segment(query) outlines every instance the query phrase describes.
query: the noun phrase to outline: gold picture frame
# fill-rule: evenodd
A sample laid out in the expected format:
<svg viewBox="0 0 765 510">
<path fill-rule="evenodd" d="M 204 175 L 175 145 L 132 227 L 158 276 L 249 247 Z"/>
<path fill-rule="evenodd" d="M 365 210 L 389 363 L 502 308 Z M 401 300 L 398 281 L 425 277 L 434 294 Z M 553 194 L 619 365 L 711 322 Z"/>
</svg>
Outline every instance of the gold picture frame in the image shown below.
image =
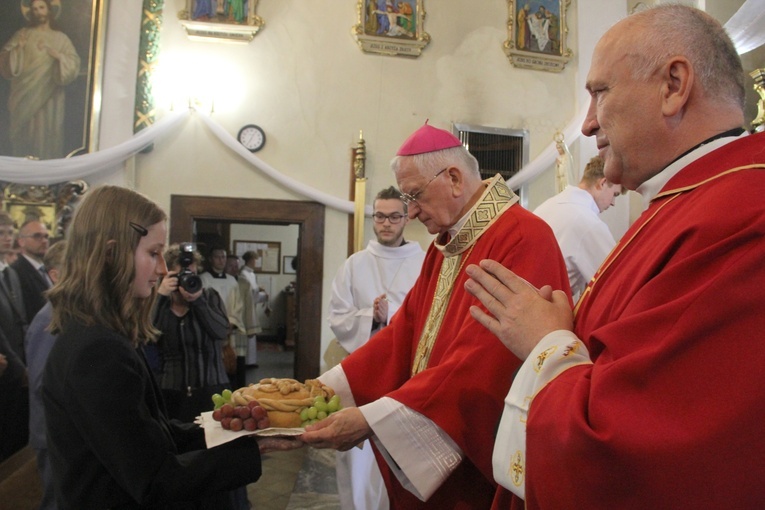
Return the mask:
<svg viewBox="0 0 765 510">
<path fill-rule="evenodd" d="M 352 35 L 363 52 L 393 56 L 399 55 L 417 58 L 430 41 L 430 36 L 424 30 L 424 21 L 425 17 L 424 0 L 357 0 L 358 23 L 352 28 Z"/>
<path fill-rule="evenodd" d="M 503 45 L 504 50 L 510 61 L 515 67 L 561 73 L 574 53 L 567 47 L 567 38 L 568 32 L 566 14 L 571 0 L 508 0 L 508 38 Z"/>
<path fill-rule="evenodd" d="M 258 0 L 236 0 L 232 1 L 220 0 L 186 0 L 186 7 L 178 13 L 178 17 L 190 40 L 233 42 L 246 43 L 250 42 L 265 24 L 263 19 L 256 14 Z"/>
<path fill-rule="evenodd" d="M 107 0 L 50 0 L 48 21 L 55 35 L 48 44 L 58 53 L 56 69 L 45 75 L 50 80 L 42 83 L 39 75 L 24 72 L 24 62 L 35 55 L 27 52 L 47 46 L 43 41 L 25 50 L 22 56 L 18 43 L 30 29 L 33 13 L 30 0 L 12 0 L 0 3 L 0 72 L 11 79 L 0 78 L 0 155 L 36 159 L 58 159 L 96 151 L 98 143 L 106 20 Z M 14 90 L 22 91 L 12 110 L 8 105 L 11 94 L 18 94 Z M 47 100 L 30 115 L 40 94 L 47 95 Z M 27 95 L 28 90 L 37 86 L 39 93 Z M 23 98 L 34 96 L 29 102 Z"/>
<path fill-rule="evenodd" d="M 7 211 L 13 219 L 18 228 L 29 220 L 37 220 L 46 225 L 52 237 L 57 238 L 63 238 L 72 219 L 76 205 L 89 188 L 88 184 L 83 180 L 77 180 L 51 185 L 29 185 L 10 183 L 0 183 L 0 201 L 3 210 Z"/>
</svg>

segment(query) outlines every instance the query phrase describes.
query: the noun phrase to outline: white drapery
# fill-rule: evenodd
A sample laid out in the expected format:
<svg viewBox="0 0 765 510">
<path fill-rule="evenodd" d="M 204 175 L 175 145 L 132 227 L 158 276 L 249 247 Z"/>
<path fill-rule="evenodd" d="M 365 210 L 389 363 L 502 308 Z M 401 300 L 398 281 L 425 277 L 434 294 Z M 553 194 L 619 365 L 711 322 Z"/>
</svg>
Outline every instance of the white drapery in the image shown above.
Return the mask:
<svg viewBox="0 0 765 510">
<path fill-rule="evenodd" d="M 729 20 L 725 25 L 725 27 L 733 42 L 736 48 L 737 52 L 741 55 L 761 46 L 765 43 L 765 0 L 747 0 L 741 7 Z"/>
<path fill-rule="evenodd" d="M 0 180 L 22 184 L 41 185 L 59 183 L 83 178 L 96 174 L 120 169 L 126 160 L 157 141 L 166 133 L 172 130 L 183 120 L 189 118 L 189 110 L 168 114 L 151 126 L 139 132 L 120 145 L 96 152 L 70 158 L 40 161 L 0 156 Z M 352 201 L 343 200 L 310 187 L 278 171 L 244 148 L 224 129 L 211 118 L 200 114 L 209 129 L 226 145 L 259 170 L 295 193 L 299 194 L 345 213 L 353 214 L 354 205 Z M 725 25 L 738 51 L 742 54 L 765 44 L 765 0 L 747 0 Z M 529 183 L 555 163 L 557 151 L 552 140 L 549 145 L 532 161 L 507 182 L 512 189 Z M 586 115 L 588 105 L 584 104 L 563 131 L 565 142 L 570 145 L 581 135 L 580 127 Z M 371 216 L 371 207 L 367 206 L 365 212 Z"/>
</svg>

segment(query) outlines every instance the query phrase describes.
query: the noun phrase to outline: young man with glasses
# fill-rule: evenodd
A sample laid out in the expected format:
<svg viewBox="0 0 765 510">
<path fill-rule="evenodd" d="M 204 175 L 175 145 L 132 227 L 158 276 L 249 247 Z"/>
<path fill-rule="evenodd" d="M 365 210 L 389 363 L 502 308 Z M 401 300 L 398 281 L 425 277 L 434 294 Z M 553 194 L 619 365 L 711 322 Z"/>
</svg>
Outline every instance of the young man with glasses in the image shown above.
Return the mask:
<svg viewBox="0 0 765 510">
<path fill-rule="evenodd" d="M 21 282 L 23 298 L 27 316 L 30 321 L 45 304 L 46 300 L 43 293 L 50 288 L 51 284 L 43 263 L 43 258 L 49 248 L 49 233 L 46 225 L 37 219 L 25 221 L 19 230 L 18 241 L 20 253 L 17 259 L 11 266 L 15 269 Z"/>
<path fill-rule="evenodd" d="M 342 347 L 350 353 L 363 345 L 386 325 L 398 309 L 419 275 L 425 254 L 418 243 L 404 241 L 404 231 L 408 221 L 406 204 L 402 201 L 400 192 L 392 186 L 379 192 L 374 201 L 373 226 L 376 240 L 370 240 L 365 249 L 352 255 L 339 270 L 333 282 L 329 321 L 332 329 Z M 341 502 L 341 508 L 351 510 L 355 508 L 386 509 L 389 505 L 387 493 L 370 444 L 365 441 L 360 448 L 354 448 L 346 452 L 338 452 L 336 466 L 338 486 Z"/>
<path fill-rule="evenodd" d="M 548 284 L 569 294 L 567 271 L 551 228 L 518 204 L 518 198 L 499 175 L 482 182 L 477 161 L 453 134 L 426 124 L 405 141 L 391 164 L 410 219 L 418 218 L 436 238 L 429 248 L 420 275 L 391 322 L 363 346 L 319 378 L 340 395 L 345 409 L 308 428 L 300 439 L 316 447 L 346 450 L 371 437 L 379 467 L 385 480 L 391 508 L 490 508 L 495 491 L 491 458 L 495 430 L 513 374 L 521 363 L 490 332 L 470 317 L 470 308 L 480 304 L 464 290 L 466 266 L 487 258 L 498 260 L 539 288 Z"/>
</svg>

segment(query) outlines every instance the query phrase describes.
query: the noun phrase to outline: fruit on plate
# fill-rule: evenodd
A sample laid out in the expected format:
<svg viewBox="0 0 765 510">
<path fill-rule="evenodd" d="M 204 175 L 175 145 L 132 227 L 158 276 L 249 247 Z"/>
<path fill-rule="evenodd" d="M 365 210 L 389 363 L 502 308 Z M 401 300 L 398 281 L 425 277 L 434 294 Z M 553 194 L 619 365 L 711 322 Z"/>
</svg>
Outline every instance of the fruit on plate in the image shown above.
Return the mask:
<svg viewBox="0 0 765 510">
<path fill-rule="evenodd" d="M 230 403 L 225 403 L 219 408 L 214 410 L 212 415 L 213 419 L 221 423 L 222 428 L 236 432 L 243 430 L 252 431 L 269 428 L 271 426 L 267 411 L 255 400 L 251 400 L 246 405 L 233 405 Z"/>
<path fill-rule="evenodd" d="M 331 388 L 314 379 L 310 379 L 303 383 L 293 379 L 266 378 L 257 383 L 233 391 L 231 397 L 233 404 L 238 405 L 246 405 L 251 401 L 257 401 L 267 412 L 271 427 L 277 427 L 292 428 L 304 426 L 311 420 L 318 420 L 319 410 L 315 410 L 316 416 L 307 420 L 301 416 L 304 410 L 309 410 L 316 407 L 316 402 L 321 402 L 329 409 L 329 403 L 335 395 Z M 335 401 L 334 407 L 340 409 L 339 396 Z M 329 413 L 325 409 L 326 417 Z"/>
</svg>

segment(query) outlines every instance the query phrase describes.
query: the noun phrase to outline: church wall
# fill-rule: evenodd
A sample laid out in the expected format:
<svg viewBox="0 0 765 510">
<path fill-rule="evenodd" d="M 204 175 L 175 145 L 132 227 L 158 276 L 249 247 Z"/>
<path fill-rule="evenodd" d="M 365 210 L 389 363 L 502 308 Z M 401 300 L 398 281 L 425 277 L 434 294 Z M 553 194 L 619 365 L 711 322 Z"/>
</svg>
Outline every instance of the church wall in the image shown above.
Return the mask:
<svg viewBox="0 0 765 510">
<path fill-rule="evenodd" d="M 256 123 L 266 131 L 267 143 L 257 155 L 277 170 L 313 188 L 342 199 L 348 199 L 350 155 L 362 129 L 366 141 L 367 201 L 380 189 L 396 183 L 387 165 L 402 141 L 426 121 L 447 129 L 454 122 L 530 130 L 532 160 L 551 142 L 556 131 L 565 127 L 587 98 L 582 89 L 592 48 L 600 33 L 626 12 L 626 3 L 607 0 L 577 0 L 568 11 L 569 40 L 574 56 L 561 74 L 513 68 L 501 48 L 506 37 L 507 3 L 500 1 L 425 0 L 426 17 L 424 27 L 433 39 L 418 59 L 362 53 L 350 33 L 357 20 L 355 0 L 260 0 L 256 13 L 265 20 L 265 26 L 248 45 L 189 41 L 175 15 L 185 4 L 185 0 L 166 0 L 161 35 L 160 71 L 184 79 L 168 93 L 157 86 L 157 118 L 172 109 L 187 108 L 191 95 L 201 101 L 200 112 L 190 116 L 175 132 L 158 141 L 151 152 L 137 156 L 126 164 L 126 171 L 97 176 L 91 183 L 112 182 L 134 187 L 169 209 L 171 194 L 298 200 L 308 200 L 270 179 L 220 143 L 198 116 L 208 115 L 234 137 L 243 124 Z M 132 134 L 134 84 L 142 0 L 111 1 L 100 147 L 118 145 Z M 332 278 L 346 257 L 347 214 L 327 207 L 322 314 L 326 318 Z M 552 168 L 528 188 L 528 204 L 531 209 L 554 192 Z M 628 204 L 611 211 L 607 221 L 618 237 L 626 228 Z M 571 144 L 577 167 L 594 154 L 592 145 L 585 141 Z M 418 222 L 411 223 L 406 236 L 427 247 L 431 238 Z M 321 341 L 325 347 L 332 335 L 325 323 Z M 581 30 L 596 19 L 599 29 Z M 366 238 L 372 238 L 370 221 L 366 225 Z"/>
</svg>

